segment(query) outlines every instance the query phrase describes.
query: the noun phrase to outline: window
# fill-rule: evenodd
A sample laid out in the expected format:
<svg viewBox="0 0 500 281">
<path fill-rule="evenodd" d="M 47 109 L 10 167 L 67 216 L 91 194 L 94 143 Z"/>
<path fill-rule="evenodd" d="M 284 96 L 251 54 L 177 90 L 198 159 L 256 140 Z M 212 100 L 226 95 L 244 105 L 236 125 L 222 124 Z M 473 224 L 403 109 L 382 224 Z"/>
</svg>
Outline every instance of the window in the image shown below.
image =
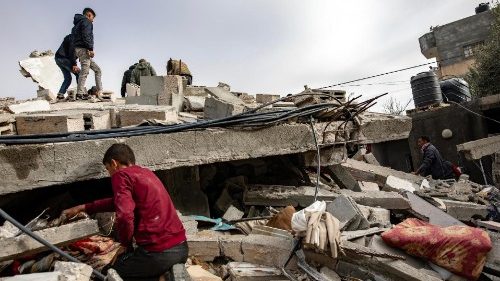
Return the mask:
<svg viewBox="0 0 500 281">
<path fill-rule="evenodd" d="M 471 57 L 473 56 L 475 51 L 477 51 L 478 48 L 483 45 L 484 42 L 482 41 L 480 42 L 475 43 L 467 45 L 466 44 L 463 48 L 464 52 L 464 57 L 467 58 Z"/>
</svg>

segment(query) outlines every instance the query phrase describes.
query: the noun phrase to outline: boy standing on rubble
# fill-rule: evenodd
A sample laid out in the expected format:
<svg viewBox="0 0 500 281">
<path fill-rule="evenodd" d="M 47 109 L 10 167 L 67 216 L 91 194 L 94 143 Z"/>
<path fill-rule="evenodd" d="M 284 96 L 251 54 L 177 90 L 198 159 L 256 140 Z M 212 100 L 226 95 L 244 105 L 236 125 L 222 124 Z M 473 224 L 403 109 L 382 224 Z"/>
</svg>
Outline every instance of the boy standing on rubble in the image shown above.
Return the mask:
<svg viewBox="0 0 500 281">
<path fill-rule="evenodd" d="M 103 159 L 103 163 L 111 177 L 113 193 L 113 198 L 108 198 L 77 206 L 63 211 L 63 215 L 69 218 L 81 212 L 94 213 L 116 211 L 115 227 L 122 247 L 113 267 L 124 280 L 158 280 L 160 276 L 169 271 L 174 264 L 186 262 L 188 253 L 185 231 L 167 191 L 161 182 L 151 170 L 135 165 L 135 157 L 131 148 L 124 144 L 113 144 L 106 152 Z M 136 246 L 132 247 L 134 237 Z"/>
<path fill-rule="evenodd" d="M 74 45 L 73 44 L 73 38 L 72 34 L 68 34 L 64 39 L 62 43 L 57 51 L 55 55 L 55 59 L 56 63 L 62 71 L 64 79 L 57 96 L 57 99 L 60 100 L 64 99 L 64 95 L 66 92 L 72 81 L 71 73 L 74 74 L 77 81 L 79 76 L 78 74 L 80 70 L 77 64 Z"/>
<path fill-rule="evenodd" d="M 96 15 L 94 11 L 90 8 L 85 8 L 82 14 L 76 14 L 74 17 L 74 27 L 72 28 L 73 42 L 75 48 L 75 52 L 81 64 L 81 72 L 78 79 L 77 94 L 83 97 L 87 96 L 85 89 L 86 80 L 90 69 L 94 70 L 96 87 L 98 88 L 98 97 L 102 91 L 101 71 L 100 67 L 96 64 L 93 58 L 95 54 L 94 49 L 93 22 Z"/>
</svg>

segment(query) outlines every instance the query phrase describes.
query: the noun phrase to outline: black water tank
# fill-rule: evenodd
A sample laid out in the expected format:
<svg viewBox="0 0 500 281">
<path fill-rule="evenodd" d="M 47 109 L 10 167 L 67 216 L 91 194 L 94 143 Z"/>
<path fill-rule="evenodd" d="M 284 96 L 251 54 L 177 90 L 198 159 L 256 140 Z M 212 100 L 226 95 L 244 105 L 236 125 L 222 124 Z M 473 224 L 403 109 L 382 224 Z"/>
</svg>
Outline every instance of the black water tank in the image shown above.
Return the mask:
<svg viewBox="0 0 500 281">
<path fill-rule="evenodd" d="M 464 80 L 460 78 L 453 78 L 441 81 L 440 84 L 442 94 L 444 102 L 448 102 L 450 101 L 458 103 L 469 101 L 471 100 L 471 96 L 468 83 Z"/>
<path fill-rule="evenodd" d="M 489 3 L 482 3 L 480 4 L 475 9 L 475 13 L 477 14 L 490 10 L 490 8 Z"/>
<path fill-rule="evenodd" d="M 416 75 L 411 78 L 411 84 L 412 92 L 414 103 L 416 108 L 418 108 L 442 102 L 443 99 L 441 89 L 439 84 L 438 79 L 435 73 L 431 71 L 427 72 L 423 72 Z"/>
</svg>

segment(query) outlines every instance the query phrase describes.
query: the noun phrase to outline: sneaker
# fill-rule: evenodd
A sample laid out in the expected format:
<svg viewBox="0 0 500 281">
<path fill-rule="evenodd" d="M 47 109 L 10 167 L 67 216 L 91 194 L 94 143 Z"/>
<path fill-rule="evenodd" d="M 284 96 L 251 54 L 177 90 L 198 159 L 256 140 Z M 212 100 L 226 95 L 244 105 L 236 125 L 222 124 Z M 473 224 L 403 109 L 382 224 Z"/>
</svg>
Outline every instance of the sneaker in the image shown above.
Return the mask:
<svg viewBox="0 0 500 281">
<path fill-rule="evenodd" d="M 65 98 L 63 93 L 58 93 L 57 96 L 57 100 L 64 100 Z"/>
</svg>

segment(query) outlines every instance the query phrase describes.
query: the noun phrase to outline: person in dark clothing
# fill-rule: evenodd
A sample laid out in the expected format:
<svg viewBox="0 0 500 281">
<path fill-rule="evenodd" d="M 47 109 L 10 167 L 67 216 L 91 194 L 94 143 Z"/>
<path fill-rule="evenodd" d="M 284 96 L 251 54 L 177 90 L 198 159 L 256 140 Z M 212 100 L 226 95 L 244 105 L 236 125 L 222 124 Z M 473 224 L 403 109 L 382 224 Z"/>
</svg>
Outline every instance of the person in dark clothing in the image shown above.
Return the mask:
<svg viewBox="0 0 500 281">
<path fill-rule="evenodd" d="M 421 165 L 414 174 L 425 176 L 431 175 L 433 179 L 450 179 L 454 177 L 454 175 L 451 163 L 443 159 L 436 147 L 431 144 L 428 136 L 422 136 L 417 139 L 417 144 L 423 154 L 423 160 Z"/>
<path fill-rule="evenodd" d="M 156 72 L 149 62 L 148 62 L 144 59 L 140 59 L 138 64 L 136 65 L 131 74 L 131 78 L 130 83 L 133 83 L 140 86 L 140 77 L 143 76 L 156 76 Z"/>
<path fill-rule="evenodd" d="M 128 70 L 125 71 L 122 79 L 121 90 L 121 96 L 124 97 L 126 96 L 126 85 L 127 83 L 131 83 L 131 77 L 133 69 L 137 66 L 138 63 L 136 63 L 131 66 L 130 66 Z"/>
<path fill-rule="evenodd" d="M 72 34 L 68 34 L 64 39 L 62 43 L 57 51 L 55 55 L 55 59 L 56 63 L 62 71 L 64 79 L 57 96 L 58 99 L 64 99 L 64 95 L 71 84 L 72 80 L 71 72 L 75 75 L 77 81 L 79 76 L 78 74 L 80 70 L 78 67 L 75 53 L 75 49 L 73 43 L 73 38 Z"/>
<path fill-rule="evenodd" d="M 73 41 L 75 48 L 75 53 L 79 60 L 81 65 L 81 72 L 78 81 L 77 94 L 83 97 L 87 96 L 85 89 L 85 83 L 90 69 L 94 70 L 95 78 L 95 82 L 99 92 L 98 97 L 102 91 L 102 75 L 100 67 L 95 62 L 93 59 L 95 55 L 94 48 L 93 23 L 95 16 L 95 12 L 90 8 L 85 8 L 82 14 L 76 14 L 73 21 L 74 25 L 72 29 Z"/>
<path fill-rule="evenodd" d="M 136 165 L 134 153 L 130 147 L 125 144 L 113 144 L 106 152 L 103 158 L 103 162 L 111 178 L 113 197 L 99 200 L 86 204 L 77 206 L 63 211 L 63 217 L 70 218 L 81 212 L 91 213 L 116 211 L 115 227 L 121 247 L 112 266 L 125 281 L 132 280 L 156 281 L 167 272 L 172 276 L 170 270 L 174 264 L 187 262 L 188 252 L 185 230 L 168 193 L 163 184 L 151 170 Z M 135 238 L 136 246 L 132 245 Z"/>
</svg>

